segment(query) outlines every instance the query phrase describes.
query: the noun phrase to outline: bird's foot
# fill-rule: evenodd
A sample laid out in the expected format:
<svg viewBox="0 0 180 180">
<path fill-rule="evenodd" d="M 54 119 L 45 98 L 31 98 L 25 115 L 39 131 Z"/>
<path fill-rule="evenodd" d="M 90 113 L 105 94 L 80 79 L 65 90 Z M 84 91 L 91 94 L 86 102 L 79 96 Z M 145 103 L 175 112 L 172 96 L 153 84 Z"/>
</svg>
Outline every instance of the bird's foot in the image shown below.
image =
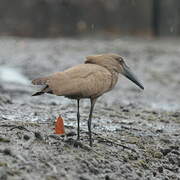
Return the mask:
<svg viewBox="0 0 180 180">
<path fill-rule="evenodd" d="M 89 146 L 92 147 L 93 143 L 92 144 L 92 139 L 90 139 L 89 142 Z"/>
<path fill-rule="evenodd" d="M 80 140 L 80 136 L 78 134 L 77 139 L 78 142 Z"/>
</svg>

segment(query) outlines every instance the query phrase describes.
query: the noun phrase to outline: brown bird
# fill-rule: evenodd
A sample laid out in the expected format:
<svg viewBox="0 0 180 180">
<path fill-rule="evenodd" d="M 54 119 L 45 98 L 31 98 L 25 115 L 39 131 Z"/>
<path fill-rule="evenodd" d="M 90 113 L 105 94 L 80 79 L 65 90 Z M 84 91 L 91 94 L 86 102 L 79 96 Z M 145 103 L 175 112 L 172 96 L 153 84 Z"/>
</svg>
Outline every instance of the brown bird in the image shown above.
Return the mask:
<svg viewBox="0 0 180 180">
<path fill-rule="evenodd" d="M 90 142 L 90 146 L 92 146 L 91 126 L 91 122 L 93 110 L 97 98 L 114 88 L 117 82 L 119 73 L 123 75 L 132 81 L 142 89 L 144 89 L 143 85 L 139 82 L 135 75 L 131 72 L 130 68 L 126 65 L 122 57 L 116 54 L 104 54 L 100 55 L 94 55 L 86 57 L 86 60 L 84 64 L 77 65 L 62 72 L 58 72 L 46 77 L 35 79 L 31 82 L 35 85 L 45 85 L 42 89 L 31 96 L 40 95 L 46 93 L 54 94 L 58 96 L 64 96 L 68 98 L 77 100 L 77 120 L 78 124 L 77 129 L 77 139 L 80 140 L 80 134 L 79 132 L 80 128 L 79 124 L 80 120 L 79 105 L 80 99 L 85 98 L 89 98 L 91 103 L 90 111 L 89 115 L 88 124 L 89 138 Z"/>
</svg>

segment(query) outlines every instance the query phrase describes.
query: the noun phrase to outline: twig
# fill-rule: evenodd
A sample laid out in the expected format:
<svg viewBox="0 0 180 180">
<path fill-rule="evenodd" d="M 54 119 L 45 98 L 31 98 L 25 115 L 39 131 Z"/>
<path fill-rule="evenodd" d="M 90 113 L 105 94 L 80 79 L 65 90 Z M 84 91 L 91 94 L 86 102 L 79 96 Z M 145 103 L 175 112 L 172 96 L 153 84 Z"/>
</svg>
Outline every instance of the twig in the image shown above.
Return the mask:
<svg viewBox="0 0 180 180">
<path fill-rule="evenodd" d="M 77 140 L 71 139 L 72 138 L 68 139 L 64 142 L 70 143 L 69 144 L 74 146 L 75 147 L 81 147 L 79 148 L 83 149 L 87 151 L 91 151 L 99 155 L 103 155 L 99 153 L 92 148 L 84 144 Z"/>
<path fill-rule="evenodd" d="M 4 125 L 0 125 L 2 127 L 11 127 L 10 131 L 11 130 L 18 129 L 23 130 L 27 130 L 25 131 L 31 132 L 29 130 L 22 126 L 11 125 L 7 124 L 2 124 Z"/>
<path fill-rule="evenodd" d="M 45 162 L 48 166 L 52 168 L 53 172 L 56 174 L 57 173 L 57 169 L 55 165 L 54 165 L 49 162 Z"/>
<path fill-rule="evenodd" d="M 142 131 L 141 129 L 133 128 L 122 125 L 121 128 L 129 130 Z"/>
<path fill-rule="evenodd" d="M 28 129 L 22 126 L 15 126 L 9 130 L 19 129 L 21 130 L 25 130 L 29 132 L 30 132 Z"/>
<path fill-rule="evenodd" d="M 4 125 L 0 125 L 0 127 L 14 127 L 15 125 L 3 124 Z"/>
<path fill-rule="evenodd" d="M 131 150 L 132 151 L 136 153 L 137 152 L 133 149 L 127 146 L 117 142 L 114 142 L 114 140 L 109 138 L 107 138 L 103 136 L 97 135 L 96 133 L 97 138 L 99 138 L 105 140 L 107 142 L 120 146 L 124 148 L 125 149 Z"/>
<path fill-rule="evenodd" d="M 116 140 L 111 138 L 107 138 L 102 135 L 103 134 L 98 134 L 94 132 L 91 132 L 97 136 L 97 138 L 105 140 L 107 142 L 120 146 L 124 148 L 124 149 L 128 149 L 134 152 L 137 152 L 135 150 L 131 148 L 120 143 L 114 141 L 118 141 Z M 86 131 L 82 131 L 84 133 L 88 133 Z"/>
</svg>

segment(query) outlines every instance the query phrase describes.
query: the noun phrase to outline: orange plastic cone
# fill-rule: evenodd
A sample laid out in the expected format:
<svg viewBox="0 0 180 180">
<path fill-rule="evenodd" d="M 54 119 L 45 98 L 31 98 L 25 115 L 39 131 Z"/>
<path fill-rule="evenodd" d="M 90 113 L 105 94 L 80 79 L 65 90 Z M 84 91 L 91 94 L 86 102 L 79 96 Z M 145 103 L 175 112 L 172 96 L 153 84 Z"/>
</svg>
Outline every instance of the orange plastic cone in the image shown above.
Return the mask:
<svg viewBox="0 0 180 180">
<path fill-rule="evenodd" d="M 63 120 L 61 116 L 60 116 L 56 119 L 55 126 L 55 134 L 65 134 L 64 125 L 64 124 Z"/>
</svg>

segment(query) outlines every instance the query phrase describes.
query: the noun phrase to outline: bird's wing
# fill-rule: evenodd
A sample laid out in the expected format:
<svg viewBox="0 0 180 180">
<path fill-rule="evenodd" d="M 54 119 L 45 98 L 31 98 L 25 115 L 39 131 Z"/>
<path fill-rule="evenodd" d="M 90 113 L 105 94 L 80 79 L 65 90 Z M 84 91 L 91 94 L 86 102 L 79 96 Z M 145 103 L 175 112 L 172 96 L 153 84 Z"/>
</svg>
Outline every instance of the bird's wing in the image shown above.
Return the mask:
<svg viewBox="0 0 180 180">
<path fill-rule="evenodd" d="M 91 97 L 95 97 L 100 95 L 107 91 L 111 88 L 112 78 L 112 76 L 110 72 L 106 69 L 100 66 L 92 64 L 82 64 L 77 66 L 76 66 L 69 69 L 63 72 L 56 73 L 51 76 L 49 76 L 47 81 L 46 84 L 48 84 L 49 88 L 52 89 L 53 93 L 60 96 L 65 96 L 77 98 L 77 97 L 82 98 Z"/>
</svg>

